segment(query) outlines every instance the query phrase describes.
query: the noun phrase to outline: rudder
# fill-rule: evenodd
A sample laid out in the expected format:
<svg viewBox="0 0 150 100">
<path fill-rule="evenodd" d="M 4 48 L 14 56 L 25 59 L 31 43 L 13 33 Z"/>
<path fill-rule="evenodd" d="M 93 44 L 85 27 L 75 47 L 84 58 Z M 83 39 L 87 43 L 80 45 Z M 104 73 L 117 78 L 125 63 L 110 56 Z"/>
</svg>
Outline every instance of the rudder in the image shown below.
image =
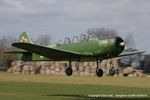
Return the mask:
<svg viewBox="0 0 150 100">
<path fill-rule="evenodd" d="M 18 42 L 29 43 L 33 43 L 29 36 L 27 32 L 22 32 L 18 40 Z"/>
</svg>

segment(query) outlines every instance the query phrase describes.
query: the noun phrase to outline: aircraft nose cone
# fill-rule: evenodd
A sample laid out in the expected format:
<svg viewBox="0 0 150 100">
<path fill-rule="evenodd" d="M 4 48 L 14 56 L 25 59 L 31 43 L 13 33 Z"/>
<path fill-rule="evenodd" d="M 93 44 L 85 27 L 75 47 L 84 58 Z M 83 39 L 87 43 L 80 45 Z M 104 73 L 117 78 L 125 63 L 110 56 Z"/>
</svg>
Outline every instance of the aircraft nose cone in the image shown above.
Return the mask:
<svg viewBox="0 0 150 100">
<path fill-rule="evenodd" d="M 122 42 L 121 41 L 120 46 L 125 46 L 125 44 L 126 43 Z"/>
</svg>

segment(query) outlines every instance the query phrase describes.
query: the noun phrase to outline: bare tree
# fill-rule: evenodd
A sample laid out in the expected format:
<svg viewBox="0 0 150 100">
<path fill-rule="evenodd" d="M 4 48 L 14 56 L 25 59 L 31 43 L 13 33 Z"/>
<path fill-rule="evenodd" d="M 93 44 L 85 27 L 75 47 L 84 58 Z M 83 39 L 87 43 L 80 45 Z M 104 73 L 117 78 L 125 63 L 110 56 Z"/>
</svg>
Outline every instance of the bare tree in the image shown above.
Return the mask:
<svg viewBox="0 0 150 100">
<path fill-rule="evenodd" d="M 10 64 L 12 61 L 17 59 L 17 56 L 13 54 L 8 54 L 3 52 L 14 50 L 16 49 L 11 46 L 12 43 L 17 41 L 16 38 L 10 37 L 2 37 L 0 40 L 0 66 L 3 66 L 0 68 L 4 67 L 2 68 L 7 69 L 10 65 Z"/>
<path fill-rule="evenodd" d="M 146 55 L 144 61 L 144 68 L 143 66 L 144 73 L 150 73 L 150 54 L 148 55 Z"/>
<path fill-rule="evenodd" d="M 49 35 L 40 35 L 39 38 L 38 38 L 35 40 L 34 41 L 35 44 L 40 44 L 38 45 L 46 46 L 50 44 L 51 42 L 51 36 Z"/>
<path fill-rule="evenodd" d="M 89 28 L 87 32 L 88 33 L 92 33 L 96 34 L 99 39 L 106 39 L 114 37 L 118 35 L 118 32 L 116 30 L 112 29 L 98 28 Z"/>
</svg>

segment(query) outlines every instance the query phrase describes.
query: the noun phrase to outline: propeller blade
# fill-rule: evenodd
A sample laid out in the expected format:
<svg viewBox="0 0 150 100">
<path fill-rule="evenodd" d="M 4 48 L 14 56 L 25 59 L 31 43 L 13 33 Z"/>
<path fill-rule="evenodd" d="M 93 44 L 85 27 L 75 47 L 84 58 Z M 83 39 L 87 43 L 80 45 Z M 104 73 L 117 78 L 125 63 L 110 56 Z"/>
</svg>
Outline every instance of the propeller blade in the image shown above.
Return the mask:
<svg viewBox="0 0 150 100">
<path fill-rule="evenodd" d="M 136 44 L 135 39 L 132 33 L 131 33 L 129 34 L 128 34 L 126 38 L 124 40 L 125 44 L 127 48 L 131 48 L 136 49 Z"/>
</svg>

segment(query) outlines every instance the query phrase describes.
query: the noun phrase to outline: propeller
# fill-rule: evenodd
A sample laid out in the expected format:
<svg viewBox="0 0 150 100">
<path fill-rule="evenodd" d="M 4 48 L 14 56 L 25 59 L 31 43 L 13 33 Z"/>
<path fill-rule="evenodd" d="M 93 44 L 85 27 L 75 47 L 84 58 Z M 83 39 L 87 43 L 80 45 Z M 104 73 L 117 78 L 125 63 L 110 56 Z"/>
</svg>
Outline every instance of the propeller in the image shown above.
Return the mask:
<svg viewBox="0 0 150 100">
<path fill-rule="evenodd" d="M 127 50 L 129 48 L 136 49 L 136 43 L 133 33 L 131 33 L 127 35 L 124 40 L 126 47 Z"/>
</svg>

